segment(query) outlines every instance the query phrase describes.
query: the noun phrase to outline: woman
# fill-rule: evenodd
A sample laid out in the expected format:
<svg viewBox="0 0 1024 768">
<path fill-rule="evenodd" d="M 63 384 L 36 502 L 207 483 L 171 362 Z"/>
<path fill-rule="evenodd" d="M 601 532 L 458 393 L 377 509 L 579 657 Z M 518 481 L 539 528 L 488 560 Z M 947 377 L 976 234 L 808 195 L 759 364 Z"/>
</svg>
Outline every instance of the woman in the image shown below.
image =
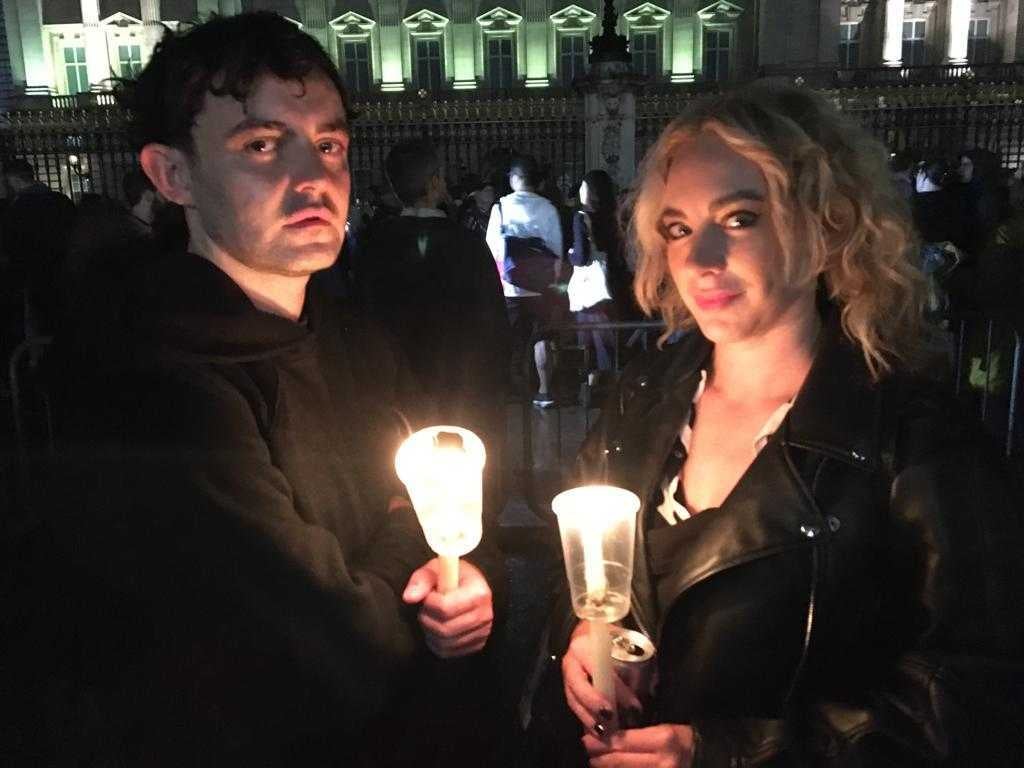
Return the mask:
<svg viewBox="0 0 1024 768">
<path fill-rule="evenodd" d="M 620 284 L 623 270 L 622 246 L 616 213 L 616 200 L 614 183 L 608 173 L 602 170 L 592 170 L 585 175 L 579 187 L 579 209 L 573 216 L 573 245 L 568 255 L 573 268 L 567 289 L 570 308 L 577 323 L 607 323 L 617 316 L 615 309 L 616 287 Z M 597 369 L 601 371 L 610 371 L 614 368 L 612 331 L 606 329 L 578 332 L 579 344 L 593 350 Z"/>
<path fill-rule="evenodd" d="M 645 500 L 639 516 L 630 623 L 653 639 L 658 651 L 656 692 L 642 713 L 647 727 L 616 730 L 616 715 L 588 681 L 591 664 L 585 626 L 568 616 L 566 632 L 553 632 L 569 708 L 583 727 L 582 743 L 592 766 L 877 765 L 1006 765 L 1023 754 L 1021 716 L 1020 505 L 1015 489 L 966 421 L 919 376 L 927 334 L 921 319 L 923 281 L 908 255 L 914 246 L 905 205 L 888 181 L 883 149 L 808 91 L 755 87 L 701 101 L 669 126 L 646 158 L 636 190 L 631 228 L 639 256 L 635 293 L 645 312 L 661 312 L 670 333 L 694 329 L 630 366 L 579 455 L 581 480 L 625 486 Z M 619 707 L 641 708 L 641 699 L 620 684 Z"/>
</svg>

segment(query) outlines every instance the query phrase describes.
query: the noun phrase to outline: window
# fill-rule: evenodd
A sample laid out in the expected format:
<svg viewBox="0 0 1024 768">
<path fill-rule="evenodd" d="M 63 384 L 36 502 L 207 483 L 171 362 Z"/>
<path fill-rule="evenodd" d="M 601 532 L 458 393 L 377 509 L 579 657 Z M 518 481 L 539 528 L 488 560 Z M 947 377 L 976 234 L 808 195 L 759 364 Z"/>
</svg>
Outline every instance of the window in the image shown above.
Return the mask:
<svg viewBox="0 0 1024 768">
<path fill-rule="evenodd" d="M 367 41 L 350 41 L 343 41 L 342 50 L 343 69 L 346 87 L 353 92 L 368 92 L 371 87 L 371 80 L 369 58 L 369 45 Z"/>
<path fill-rule="evenodd" d="M 705 79 L 711 81 L 723 81 L 728 79 L 729 75 L 731 34 L 729 30 L 705 29 L 703 39 L 703 74 Z"/>
<path fill-rule="evenodd" d="M 486 74 L 488 86 L 492 89 L 503 89 L 511 87 L 514 83 L 515 68 L 514 63 L 514 41 L 512 37 L 487 37 L 487 48 Z"/>
<path fill-rule="evenodd" d="M 69 95 L 89 91 L 90 86 L 86 61 L 85 47 L 64 47 L 64 55 L 65 69 L 68 91 Z"/>
<path fill-rule="evenodd" d="M 633 34 L 630 49 L 631 49 L 633 66 L 635 71 L 641 74 L 653 77 L 660 74 L 658 58 L 658 32 L 639 32 Z"/>
<path fill-rule="evenodd" d="M 142 70 L 141 53 L 140 45 L 118 45 L 119 68 L 122 77 L 135 77 Z"/>
<path fill-rule="evenodd" d="M 586 73 L 587 42 L 583 35 L 566 35 L 560 37 L 559 60 L 559 76 L 564 86 L 570 86 L 575 78 L 583 77 Z"/>
<path fill-rule="evenodd" d="M 926 30 L 926 20 L 913 20 L 911 21 L 904 21 L 903 26 L 902 62 L 904 66 L 917 66 L 926 64 L 925 38 Z"/>
<path fill-rule="evenodd" d="M 970 19 L 967 56 L 970 63 L 986 63 L 990 61 L 989 31 L 989 19 Z"/>
<path fill-rule="evenodd" d="M 838 62 L 840 68 L 853 68 L 858 65 L 859 55 L 859 32 L 860 22 L 845 22 L 840 24 L 840 37 L 838 53 Z"/>
<path fill-rule="evenodd" d="M 441 46 L 442 42 L 441 38 L 431 38 L 414 40 L 415 52 L 415 68 L 414 75 L 416 88 L 430 91 L 439 90 L 443 82 L 442 51 Z"/>
</svg>

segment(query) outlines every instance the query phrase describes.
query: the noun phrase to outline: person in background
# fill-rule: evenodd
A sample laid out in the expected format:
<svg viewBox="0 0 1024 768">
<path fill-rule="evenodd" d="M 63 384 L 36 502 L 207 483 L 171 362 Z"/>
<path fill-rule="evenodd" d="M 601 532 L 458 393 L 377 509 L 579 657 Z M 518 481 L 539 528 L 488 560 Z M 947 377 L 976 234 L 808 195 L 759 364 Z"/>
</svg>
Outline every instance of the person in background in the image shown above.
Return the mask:
<svg viewBox="0 0 1024 768">
<path fill-rule="evenodd" d="M 511 161 L 508 176 L 511 193 L 500 198 L 492 208 L 485 238 L 500 274 L 513 340 L 512 358 L 514 371 L 521 371 L 523 356 L 530 353 L 526 348 L 541 326 L 551 321 L 557 311 L 558 297 L 552 289 L 533 290 L 514 285 L 505 278 L 506 238 L 539 241 L 538 245 L 547 249 L 552 261 L 551 283 L 555 283 L 557 266 L 563 255 L 563 235 L 558 211 L 553 204 L 535 191 L 542 180 L 539 166 L 533 156 L 521 155 Z M 551 390 L 552 366 L 549 341 L 542 339 L 535 342 L 532 349 L 538 378 L 538 387 L 532 403 L 541 408 L 548 408 L 556 404 Z"/>
<path fill-rule="evenodd" d="M 931 351 L 922 314 L 924 280 L 909 255 L 916 244 L 905 208 L 887 177 L 882 147 L 813 91 L 762 84 L 701 100 L 668 126 L 647 156 L 637 183 L 631 228 L 639 255 L 635 294 L 647 313 L 660 312 L 668 331 L 690 331 L 630 366 L 579 455 L 577 482 L 619 485 L 641 496 L 629 624 L 654 639 L 658 686 L 648 702 L 621 683 L 618 703 L 645 719 L 642 727 L 616 728 L 616 714 L 592 685 L 587 629 L 566 606 L 553 630 L 567 705 L 583 731 L 574 759 L 594 766 L 857 765 L 1007 765 L 1024 753 L 1024 614 L 1018 593 L 1024 574 L 1021 488 L 993 445 L 938 387 L 921 375 Z M 563 726 L 561 734 L 570 740 L 581 731 Z"/>
<path fill-rule="evenodd" d="M 23 296 L 22 338 L 51 334 L 62 321 L 64 308 L 61 300 L 60 279 L 76 214 L 75 206 L 66 195 L 54 191 L 36 179 L 34 167 L 27 160 L 17 158 L 5 161 L 3 169 L 9 200 L 0 223 L 0 250 L 7 258 L 9 278 Z"/>
<path fill-rule="evenodd" d="M 577 323 L 607 323 L 619 317 L 617 308 L 628 285 L 617 216 L 615 185 L 608 173 L 600 169 L 587 172 L 579 187 L 579 207 L 572 219 L 573 245 L 569 253 L 569 260 L 573 267 L 568 286 L 569 307 Z M 612 330 L 579 331 L 579 343 L 593 351 L 597 370 L 607 372 L 614 370 L 614 336 Z"/>
<path fill-rule="evenodd" d="M 396 196 L 405 205 L 398 217 L 366 232 L 357 272 L 357 293 L 370 315 L 393 333 L 440 422 L 465 426 L 483 437 L 488 455 L 485 530 L 496 531 L 501 497 L 500 484 L 505 432 L 505 405 L 510 334 L 501 285 L 486 243 L 447 218 L 439 206 L 447 195 L 443 169 L 434 146 L 423 140 L 409 140 L 393 147 L 386 158 L 386 173 Z"/>
</svg>

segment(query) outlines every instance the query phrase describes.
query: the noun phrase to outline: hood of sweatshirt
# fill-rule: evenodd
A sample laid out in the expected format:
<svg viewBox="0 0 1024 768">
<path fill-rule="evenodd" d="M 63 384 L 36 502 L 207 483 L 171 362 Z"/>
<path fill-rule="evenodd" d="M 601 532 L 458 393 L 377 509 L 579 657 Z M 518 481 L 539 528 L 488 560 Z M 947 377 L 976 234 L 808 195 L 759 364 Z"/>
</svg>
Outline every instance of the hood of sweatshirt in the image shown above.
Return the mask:
<svg viewBox="0 0 1024 768">
<path fill-rule="evenodd" d="M 211 262 L 190 253 L 177 253 L 167 257 L 140 272 L 129 291 L 124 310 L 125 324 L 136 352 L 216 363 L 246 362 L 273 357 L 309 344 L 313 338 L 313 332 L 324 318 L 322 303 L 313 299 L 308 287 L 303 319 L 297 322 L 258 309 L 235 282 Z"/>
</svg>

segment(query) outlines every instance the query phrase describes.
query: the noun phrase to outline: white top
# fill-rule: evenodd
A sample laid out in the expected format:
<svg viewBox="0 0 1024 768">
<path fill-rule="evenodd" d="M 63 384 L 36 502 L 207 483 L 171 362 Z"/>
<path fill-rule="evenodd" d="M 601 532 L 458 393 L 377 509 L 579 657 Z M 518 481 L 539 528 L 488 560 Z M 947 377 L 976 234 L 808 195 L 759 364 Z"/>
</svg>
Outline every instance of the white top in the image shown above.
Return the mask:
<svg viewBox="0 0 1024 768">
<path fill-rule="evenodd" d="M 537 237 L 542 239 L 548 248 L 561 259 L 563 252 L 562 230 L 558 213 L 553 204 L 545 198 L 533 192 L 519 191 L 500 198 L 501 213 L 497 204 L 492 208 L 486 234 L 486 241 L 494 258 L 500 275 L 504 274 L 505 244 L 503 235 L 527 238 Z M 513 286 L 502 279 L 502 284 L 505 297 L 536 296 L 540 294 Z M 502 233 L 502 222 L 506 229 Z"/>
<path fill-rule="evenodd" d="M 660 515 L 671 525 L 675 525 L 678 520 L 685 520 L 691 517 L 691 513 L 674 498 L 679 484 L 679 474 L 678 472 L 662 486 L 662 501 L 657 508 Z M 754 439 L 753 446 L 755 457 L 764 448 L 770 438 L 778 429 L 793 405 L 793 400 L 781 405 L 771 414 Z M 702 370 L 699 384 L 692 399 L 690 411 L 680 435 L 680 441 L 688 455 L 693 433 L 691 424 L 695 407 L 704 393 L 707 380 L 707 370 Z"/>
</svg>

